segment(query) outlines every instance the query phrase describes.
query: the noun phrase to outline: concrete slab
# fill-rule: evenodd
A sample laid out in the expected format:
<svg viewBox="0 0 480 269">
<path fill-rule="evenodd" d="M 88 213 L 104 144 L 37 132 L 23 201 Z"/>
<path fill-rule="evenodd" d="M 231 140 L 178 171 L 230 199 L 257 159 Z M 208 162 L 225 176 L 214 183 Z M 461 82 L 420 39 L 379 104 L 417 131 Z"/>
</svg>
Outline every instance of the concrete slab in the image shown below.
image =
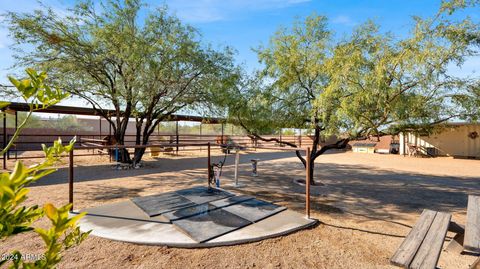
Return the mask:
<svg viewBox="0 0 480 269">
<path fill-rule="evenodd" d="M 214 209 L 217 207 L 227 206 L 242 201 L 247 201 L 250 197 L 235 196 L 212 202 L 204 209 L 192 209 L 194 213 L 211 210 L 206 216 L 198 215 L 185 219 L 173 221 L 182 223 L 183 228 L 173 224 L 163 215 L 151 217 L 130 200 L 100 206 L 83 210 L 89 213 L 79 221 L 79 225 L 82 231 L 92 230 L 92 235 L 115 240 L 140 244 L 163 245 L 174 247 L 195 248 L 231 245 L 256 241 L 287 234 L 313 225 L 318 221 L 310 219 L 305 219 L 303 215 L 290 210 L 285 210 L 254 223 L 222 209 Z M 192 234 L 188 234 L 183 231 L 189 225 L 194 226 Z M 195 239 L 190 236 L 195 236 Z"/>
</svg>

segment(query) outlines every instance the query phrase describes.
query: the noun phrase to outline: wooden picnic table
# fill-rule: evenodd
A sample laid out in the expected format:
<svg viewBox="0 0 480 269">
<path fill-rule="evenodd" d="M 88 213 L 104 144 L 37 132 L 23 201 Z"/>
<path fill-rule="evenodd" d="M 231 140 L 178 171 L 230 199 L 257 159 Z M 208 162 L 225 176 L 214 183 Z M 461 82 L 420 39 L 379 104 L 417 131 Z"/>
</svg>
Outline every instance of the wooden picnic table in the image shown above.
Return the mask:
<svg viewBox="0 0 480 269">
<path fill-rule="evenodd" d="M 459 247 L 451 247 L 451 245 L 460 246 L 460 252 L 464 251 L 470 253 L 480 254 L 480 196 L 469 195 L 468 199 L 467 214 L 467 221 L 464 229 L 463 226 L 451 221 L 451 214 L 447 213 L 434 211 L 425 209 L 422 213 L 419 219 L 404 240 L 391 259 L 392 264 L 406 268 L 435 269 L 438 262 L 447 231 L 455 232 L 457 234 L 447 248 L 455 249 Z M 480 256 L 470 268 L 473 269 L 480 269 Z"/>
</svg>

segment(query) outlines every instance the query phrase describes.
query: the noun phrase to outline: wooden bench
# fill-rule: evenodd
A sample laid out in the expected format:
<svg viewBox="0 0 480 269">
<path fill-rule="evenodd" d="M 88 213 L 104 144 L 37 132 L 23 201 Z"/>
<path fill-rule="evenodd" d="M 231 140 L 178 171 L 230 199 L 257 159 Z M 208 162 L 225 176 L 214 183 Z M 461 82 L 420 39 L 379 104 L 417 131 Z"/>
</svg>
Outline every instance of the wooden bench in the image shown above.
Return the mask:
<svg viewBox="0 0 480 269">
<path fill-rule="evenodd" d="M 391 259 L 392 264 L 406 268 L 416 268 L 435 269 L 437 264 L 451 219 L 451 214 L 429 210 L 424 210 L 419 219 L 402 243 L 394 255 Z"/>
<path fill-rule="evenodd" d="M 471 195 L 468 197 L 467 216 L 467 220 L 465 228 L 465 232 L 463 246 L 465 251 L 473 252 L 480 254 L 480 196 L 475 196 Z"/>
<path fill-rule="evenodd" d="M 465 227 L 456 223 L 452 222 L 450 226 L 456 226 L 456 235 L 447 247 L 447 251 L 451 251 L 461 253 L 469 253 L 480 254 L 480 196 L 475 196 L 471 195 L 468 197 L 467 216 L 467 221 Z M 470 267 L 473 269 L 480 269 L 480 258 L 478 258 L 476 262 Z"/>
<path fill-rule="evenodd" d="M 467 221 L 465 227 L 456 223 L 451 220 L 451 214 L 429 210 L 424 210 L 419 219 L 391 259 L 392 264 L 406 268 L 428 268 L 435 269 L 438 261 L 446 235 L 447 231 L 457 233 L 446 249 L 450 251 L 480 254 L 480 196 L 469 195 L 468 199 L 467 214 Z M 478 258 L 470 268 L 473 269 L 480 269 L 480 258 Z"/>
</svg>

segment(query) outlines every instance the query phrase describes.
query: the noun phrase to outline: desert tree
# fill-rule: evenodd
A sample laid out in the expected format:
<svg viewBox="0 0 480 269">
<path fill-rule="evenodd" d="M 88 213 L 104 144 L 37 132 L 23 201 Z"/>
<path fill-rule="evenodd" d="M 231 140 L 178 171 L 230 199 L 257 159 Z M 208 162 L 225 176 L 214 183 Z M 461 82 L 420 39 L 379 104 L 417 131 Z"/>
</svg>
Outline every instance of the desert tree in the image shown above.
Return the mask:
<svg viewBox="0 0 480 269">
<path fill-rule="evenodd" d="M 327 26 L 327 18 L 313 14 L 302 21 L 296 21 L 290 29 L 282 28 L 275 33 L 267 46 L 257 49 L 258 57 L 264 68 L 251 78 L 238 85 L 234 94 L 230 94 L 236 101 L 230 103 L 230 119 L 241 125 L 255 138 L 264 139 L 261 135 L 262 131 L 280 128 L 306 128 L 314 130 L 310 160 L 311 176 L 316 158 L 329 150 L 345 148 L 349 140 L 398 132 L 403 129 L 429 126 L 463 115 L 466 111 L 453 105 L 452 98 L 467 84 L 464 80 L 450 76 L 447 69 L 450 64 L 462 64 L 466 57 L 475 53 L 470 38 L 456 38 L 469 36 L 479 27 L 467 19 L 457 22 L 449 22 L 443 13 L 433 19 L 414 18 L 414 27 L 407 37 L 399 38 L 390 33 L 382 33 L 374 22 L 368 22 L 355 29 L 350 36 L 335 42 Z M 321 145 L 321 137 L 335 135 L 339 139 L 334 143 Z M 306 159 L 296 150 L 297 157 L 306 165 Z M 296 145 L 273 139 L 269 139 L 295 147 Z M 312 175 L 311 182 L 315 184 Z"/>
<path fill-rule="evenodd" d="M 189 109 L 209 108 L 209 91 L 219 91 L 228 86 L 235 76 L 235 67 L 233 63 L 232 50 L 228 48 L 214 49 L 202 43 L 198 31 L 192 27 L 184 24 L 176 17 L 168 14 L 166 6 L 148 10 L 140 0 L 106 0 L 104 1 L 80 1 L 65 14 L 60 14 L 49 8 L 45 7 L 32 13 L 18 13 L 10 12 L 5 15 L 11 34 L 15 41 L 17 66 L 33 66 L 47 71 L 50 76 L 50 81 L 59 87 L 87 101 L 111 125 L 116 142 L 122 146 L 125 142 L 125 135 L 130 117 L 135 119 L 137 145 L 146 145 L 156 126 L 176 112 Z M 138 163 L 145 152 L 145 148 L 136 148 L 132 160 L 127 150 L 122 151 L 121 161 Z M 106 112 L 113 109 L 113 114 Z"/>
</svg>

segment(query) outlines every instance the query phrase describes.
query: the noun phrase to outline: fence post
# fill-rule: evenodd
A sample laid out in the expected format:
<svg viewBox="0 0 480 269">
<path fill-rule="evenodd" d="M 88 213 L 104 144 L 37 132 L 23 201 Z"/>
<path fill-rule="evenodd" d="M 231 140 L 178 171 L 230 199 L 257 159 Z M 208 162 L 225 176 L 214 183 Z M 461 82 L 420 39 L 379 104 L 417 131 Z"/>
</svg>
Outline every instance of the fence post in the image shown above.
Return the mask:
<svg viewBox="0 0 480 269">
<path fill-rule="evenodd" d="M 178 123 L 178 119 L 176 122 L 176 154 L 178 155 L 179 148 L 178 143 L 179 145 L 179 136 Z"/>
<path fill-rule="evenodd" d="M 73 160 L 74 152 L 73 147 L 72 149 L 69 153 L 69 203 L 72 204 L 70 211 L 73 211 L 73 189 L 74 173 Z"/>
<path fill-rule="evenodd" d="M 208 169 L 207 168 L 208 175 L 207 177 L 208 181 L 208 186 L 210 189 L 210 183 L 211 167 L 211 156 L 210 147 L 210 143 L 209 141 L 207 146 L 208 156 L 208 161 L 207 159 Z"/>
<path fill-rule="evenodd" d="M 311 162 L 310 164 L 311 158 L 310 153 L 310 147 L 308 147 L 306 153 L 306 216 L 309 220 L 310 216 L 310 184 L 311 172 L 310 167 L 311 169 Z"/>
<path fill-rule="evenodd" d="M 6 117 L 6 113 L 5 109 L 2 109 L 3 119 L 3 149 L 5 149 L 7 144 L 7 134 Z M 7 169 L 7 152 L 4 152 L 3 157 L 3 169 Z"/>
<path fill-rule="evenodd" d="M 15 110 L 15 132 L 17 132 L 18 124 L 18 111 Z M 15 160 L 17 160 L 18 156 L 17 154 L 18 150 L 16 145 L 16 143 L 14 147 L 15 149 Z"/>
</svg>

